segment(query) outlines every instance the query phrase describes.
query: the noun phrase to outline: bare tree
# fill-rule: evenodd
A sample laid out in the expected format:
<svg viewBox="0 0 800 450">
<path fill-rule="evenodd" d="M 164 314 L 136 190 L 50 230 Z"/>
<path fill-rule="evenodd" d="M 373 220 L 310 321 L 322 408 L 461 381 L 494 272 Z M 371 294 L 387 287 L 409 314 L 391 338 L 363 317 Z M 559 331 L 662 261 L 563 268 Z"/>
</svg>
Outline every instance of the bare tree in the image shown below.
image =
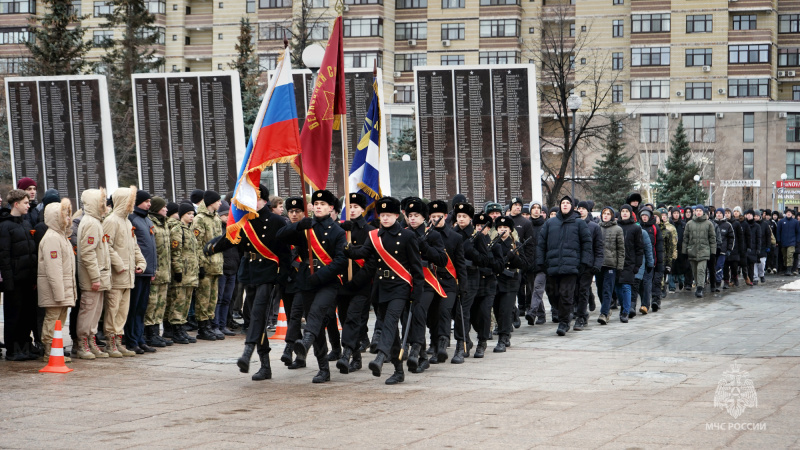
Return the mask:
<svg viewBox="0 0 800 450">
<path fill-rule="evenodd" d="M 587 29 L 570 37 L 570 24 L 575 22 L 574 7 L 565 2 L 561 4 L 543 7 L 538 24 L 540 32 L 536 40 L 526 45 L 526 56 L 535 61 L 540 72 L 537 90 L 541 117 L 553 117 L 544 121 L 540 138 L 542 147 L 548 148 L 558 157 L 542 158 L 542 167 L 546 181 L 543 187 L 547 195 L 547 204 L 555 204 L 567 180 L 565 176 L 572 163 L 572 158 L 578 148 L 585 142 L 601 136 L 609 120 L 596 120 L 599 116 L 610 115 L 612 110 L 611 99 L 612 88 L 622 71 L 612 70 L 610 50 L 592 47 L 593 36 L 590 23 L 585 25 Z M 582 96 L 582 105 L 577 116 L 574 142 L 570 137 L 572 124 L 567 100 L 571 93 Z"/>
<path fill-rule="evenodd" d="M 327 41 L 332 27 L 329 27 L 326 33 L 324 27 L 333 17 L 334 12 L 329 9 L 325 9 L 316 14 L 312 9 L 312 0 L 302 0 L 299 11 L 295 11 L 293 19 L 293 26 L 286 29 L 287 33 L 290 33 L 286 37 L 291 40 L 292 52 L 292 67 L 305 68 L 302 58 L 302 53 L 305 48 L 319 41 Z"/>
</svg>

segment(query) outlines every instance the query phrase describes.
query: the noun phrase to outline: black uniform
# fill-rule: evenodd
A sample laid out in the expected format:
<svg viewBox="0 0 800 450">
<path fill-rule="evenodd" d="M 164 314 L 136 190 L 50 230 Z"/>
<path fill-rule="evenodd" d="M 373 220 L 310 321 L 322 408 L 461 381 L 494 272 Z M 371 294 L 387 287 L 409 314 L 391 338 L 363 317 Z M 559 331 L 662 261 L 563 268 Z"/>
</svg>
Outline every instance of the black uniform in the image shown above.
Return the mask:
<svg viewBox="0 0 800 450">
<path fill-rule="evenodd" d="M 535 277 L 533 270 L 532 263 L 529 267 L 521 268 L 521 280 L 517 298 L 517 305 L 514 310 L 514 318 L 515 324 L 523 314 L 530 308 L 533 290 L 533 284 Z M 514 228 L 520 241 L 524 242 L 528 239 L 533 237 L 534 233 L 533 224 L 530 219 L 526 218 L 521 214 L 515 216 L 509 214 L 507 217 L 511 218 L 514 223 Z M 531 262 L 535 260 L 535 243 L 531 243 L 534 245 L 528 245 L 523 251 L 523 256 L 526 262 Z"/>
<path fill-rule="evenodd" d="M 486 251 L 487 259 L 479 269 L 480 279 L 479 288 L 474 301 L 471 313 L 472 324 L 476 330 L 478 337 L 478 345 L 482 346 L 482 350 L 485 350 L 487 341 L 492 339 L 491 320 L 491 312 L 497 290 L 497 282 L 496 273 L 501 270 L 500 267 L 503 261 L 503 254 L 499 244 L 496 242 L 492 243 L 487 235 L 481 233 L 475 238 L 474 246 L 482 246 Z"/>
<path fill-rule="evenodd" d="M 466 278 L 466 267 L 462 237 L 451 228 L 443 224 L 435 230 L 441 235 L 448 258 L 445 264 L 436 266 L 436 275 L 447 297 L 435 296 L 429 310 L 428 321 L 432 343 L 438 343 L 437 360 L 442 363 L 447 357 L 446 349 L 449 342 L 453 309 L 457 296 L 465 294 L 467 285 Z M 455 270 L 455 277 L 450 271 Z"/>
<path fill-rule="evenodd" d="M 527 263 L 521 251 L 511 252 L 522 244 L 515 242 L 510 236 L 504 240 L 500 239 L 497 244 L 501 254 L 500 264 L 495 264 L 497 272 L 497 290 L 494 301 L 495 316 L 498 324 L 498 345 L 494 352 L 504 351 L 505 347 L 510 346 L 510 335 L 512 331 L 512 323 L 514 319 L 514 303 L 521 281 L 521 271 L 527 267 Z"/>
<path fill-rule="evenodd" d="M 460 299 L 462 306 L 456 305 L 454 309 L 455 327 L 454 333 L 457 342 L 466 341 L 469 348 L 473 347 L 469 334 L 471 319 L 471 310 L 480 286 L 481 275 L 479 269 L 486 264 L 490 257 L 487 245 L 480 245 L 484 242 L 475 232 L 474 226 L 470 223 L 464 229 L 456 224 L 454 231 L 462 238 L 464 250 L 466 271 L 466 287 Z M 463 309 L 463 318 L 461 313 Z"/>
</svg>

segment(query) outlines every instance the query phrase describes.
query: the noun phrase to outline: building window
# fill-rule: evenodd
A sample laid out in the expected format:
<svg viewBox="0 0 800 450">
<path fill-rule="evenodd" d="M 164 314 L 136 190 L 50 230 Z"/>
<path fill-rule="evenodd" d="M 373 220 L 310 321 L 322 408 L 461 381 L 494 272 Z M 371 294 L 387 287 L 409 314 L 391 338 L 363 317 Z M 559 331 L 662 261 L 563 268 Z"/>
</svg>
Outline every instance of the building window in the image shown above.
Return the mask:
<svg viewBox="0 0 800 450">
<path fill-rule="evenodd" d="M 465 8 L 465 0 L 442 0 L 442 9 L 446 9 Z"/>
<path fill-rule="evenodd" d="M 658 176 L 658 172 L 665 162 L 666 158 L 665 152 L 661 151 L 644 151 L 640 154 L 642 166 L 648 168 L 648 180 L 653 181 L 657 180 Z"/>
<path fill-rule="evenodd" d="M 26 29 L 22 28 L 16 29 L 0 29 L 0 45 L 13 44 L 23 44 L 28 41 L 30 37 L 30 33 Z"/>
<path fill-rule="evenodd" d="M 670 63 L 670 47 L 647 47 L 645 48 L 631 48 L 632 56 L 631 66 L 668 66 Z"/>
<path fill-rule="evenodd" d="M 465 24 L 461 23 L 454 23 L 452 24 L 441 24 L 441 40 L 465 40 Z"/>
<path fill-rule="evenodd" d="M 631 99 L 669 99 L 669 94 L 670 84 L 669 80 L 656 80 L 652 81 L 648 80 L 639 80 L 635 81 L 631 81 Z"/>
<path fill-rule="evenodd" d="M 259 0 L 259 8 L 263 9 L 274 8 L 288 8 L 292 6 L 292 0 Z"/>
<path fill-rule="evenodd" d="M 685 84 L 685 96 L 686 100 L 711 100 L 711 82 L 690 82 Z"/>
<path fill-rule="evenodd" d="M 328 8 L 329 6 L 329 0 L 312 0 L 311 4 L 312 8 Z"/>
<path fill-rule="evenodd" d="M 743 150 L 743 179 L 754 179 L 754 150 L 750 149 L 745 149 L 747 150 Z"/>
<path fill-rule="evenodd" d="M 686 33 L 696 33 L 713 32 L 713 15 L 688 15 L 686 19 Z"/>
<path fill-rule="evenodd" d="M 569 24 L 569 36 L 571 37 L 575 37 L 576 33 L 576 28 L 574 23 L 570 23 L 572 24 Z"/>
<path fill-rule="evenodd" d="M 276 70 L 278 59 L 279 54 L 269 54 L 265 55 L 258 55 L 259 61 L 259 69 L 262 71 Z"/>
<path fill-rule="evenodd" d="M 764 78 L 762 79 L 729 79 L 728 84 L 728 97 L 769 97 L 769 78 Z"/>
<path fill-rule="evenodd" d="M 689 142 L 715 142 L 715 126 L 716 118 L 715 114 L 684 114 L 682 118 L 687 138 Z M 703 83 L 694 83 L 698 85 Z"/>
<path fill-rule="evenodd" d="M 256 4 L 255 0 L 247 0 L 246 3 L 246 12 L 249 13 L 255 13 L 256 9 Z"/>
<path fill-rule="evenodd" d="M 176 41 L 178 40 L 178 36 L 176 35 L 172 35 L 172 41 Z"/>
<path fill-rule="evenodd" d="M 344 60 L 345 68 L 372 68 L 377 60 L 377 67 L 382 67 L 382 52 L 344 52 Z"/>
<path fill-rule="evenodd" d="M 7 74 L 17 74 L 21 72 L 22 66 L 29 60 L 25 57 L 0 57 L 0 73 Z"/>
<path fill-rule="evenodd" d="M 616 38 L 621 37 L 623 37 L 624 33 L 624 21 L 622 20 L 613 20 L 612 25 L 612 37 Z"/>
<path fill-rule="evenodd" d="M 686 49 L 686 67 L 699 66 L 712 66 L 712 49 L 709 48 L 705 49 Z"/>
<path fill-rule="evenodd" d="M 733 18 L 733 30 L 753 30 L 757 29 L 757 15 L 734 15 Z"/>
<path fill-rule="evenodd" d="M 491 51 L 487 52 L 479 52 L 479 64 L 511 64 L 520 63 L 520 53 L 512 51 Z"/>
<path fill-rule="evenodd" d="M 797 56 L 800 55 L 800 48 L 780 48 L 778 54 L 778 67 L 791 67 L 800 65 L 800 58 Z"/>
<path fill-rule="evenodd" d="M 397 0 L 396 9 L 408 9 L 427 8 L 428 4 L 427 5 L 427 0 Z"/>
<path fill-rule="evenodd" d="M 648 143 L 667 142 L 667 117 L 664 115 L 641 115 L 640 130 L 640 143 Z"/>
<path fill-rule="evenodd" d="M 77 16 L 81 16 L 82 14 L 82 5 L 80 0 L 73 0 L 71 5 L 69 7 L 68 12 L 69 14 L 73 14 Z"/>
<path fill-rule="evenodd" d="M 518 37 L 520 34 L 520 21 L 513 19 L 507 19 L 503 20 L 480 20 L 480 37 Z"/>
<path fill-rule="evenodd" d="M 159 44 L 163 45 L 165 42 L 165 28 L 161 27 L 152 27 L 150 28 L 143 28 L 139 30 L 136 34 L 137 38 L 144 40 L 148 40 L 153 39 L 151 42 L 155 44 Z M 113 39 L 113 31 L 112 34 Z"/>
<path fill-rule="evenodd" d="M 517 0 L 480 0 L 480 5 L 483 6 L 509 5 L 519 5 L 521 1 Z"/>
<path fill-rule="evenodd" d="M 632 33 L 670 32 L 670 14 L 634 14 L 632 17 Z"/>
<path fill-rule="evenodd" d="M 624 0 L 612 0 L 612 4 L 615 5 L 622 5 L 624 4 Z"/>
<path fill-rule="evenodd" d="M 788 14 L 786 15 L 779 15 L 779 33 L 800 33 L 800 14 Z"/>
<path fill-rule="evenodd" d="M 754 142 L 754 113 L 743 113 L 743 142 Z"/>
<path fill-rule="evenodd" d="M 35 7 L 36 2 L 32 0 L 26 0 L 22 1 L 16 0 L 0 0 L 0 14 L 21 14 L 34 13 L 36 12 Z M 16 58 L 4 58 L 4 60 L 12 60 Z M 7 73 L 19 73 L 17 72 L 4 72 Z"/>
<path fill-rule="evenodd" d="M 394 99 L 395 103 L 413 103 L 414 101 L 413 95 L 414 91 L 412 85 L 404 85 L 400 86 L 395 86 L 395 94 Z"/>
<path fill-rule="evenodd" d="M 148 11 L 152 14 L 165 14 L 166 10 L 166 2 L 163 0 L 147 0 L 145 3 Z"/>
<path fill-rule="evenodd" d="M 612 103 L 622 103 L 623 101 L 623 86 L 621 85 L 613 85 L 612 88 Z"/>
<path fill-rule="evenodd" d="M 400 72 L 408 71 L 412 71 L 415 66 L 420 65 L 427 65 L 427 57 L 426 53 L 414 53 L 410 54 L 395 54 L 395 71 Z"/>
<path fill-rule="evenodd" d="M 312 40 L 328 40 L 329 36 L 329 24 L 326 22 L 320 22 L 312 24 L 310 32 L 310 36 Z"/>
<path fill-rule="evenodd" d="M 109 44 L 113 40 L 114 34 L 113 30 L 97 30 L 93 32 L 93 40 L 92 42 L 94 47 L 102 47 Z"/>
<path fill-rule="evenodd" d="M 786 138 L 787 142 L 800 142 L 800 114 L 787 114 L 787 136 Z M 800 151 L 798 151 L 798 156 L 796 160 L 798 165 L 800 165 Z M 798 177 L 790 176 L 791 179 L 798 179 Z M 790 173 L 794 174 L 794 170 Z M 788 165 L 788 159 L 787 162 Z"/>
<path fill-rule="evenodd" d="M 396 40 L 401 40 L 418 39 L 423 40 L 427 39 L 427 22 L 413 22 L 411 23 L 397 23 L 395 28 L 396 34 Z"/>
<path fill-rule="evenodd" d="M 761 44 L 759 45 L 729 45 L 729 63 L 732 64 L 759 63 L 770 63 L 770 44 Z"/>
<path fill-rule="evenodd" d="M 792 86 L 792 100 L 795 101 L 800 101 L 800 85 L 796 85 Z"/>
<path fill-rule="evenodd" d="M 391 128 L 390 132 L 392 137 L 396 139 L 400 137 L 400 135 L 404 130 L 409 129 L 414 129 L 415 127 L 414 116 L 391 115 Z M 413 88 L 413 86 L 405 86 L 409 87 Z"/>
<path fill-rule="evenodd" d="M 111 14 L 113 8 L 112 7 L 110 2 L 100 1 L 95 1 L 93 5 L 93 13 L 94 17 L 102 17 Z"/>
<path fill-rule="evenodd" d="M 448 65 L 464 65 L 464 55 L 441 55 L 441 65 L 445 66 Z"/>
<path fill-rule="evenodd" d="M 223 33 L 218 33 L 218 40 L 223 40 Z"/>
<path fill-rule="evenodd" d="M 343 22 L 343 31 L 344 37 L 383 37 L 383 20 L 378 18 L 374 18 L 372 19 L 345 19 Z"/>
<path fill-rule="evenodd" d="M 691 155 L 691 161 L 697 165 L 700 169 L 701 178 L 705 180 L 710 180 L 714 179 L 715 174 L 714 153 L 713 149 L 705 149 L 698 151 L 693 151 Z"/>
<path fill-rule="evenodd" d="M 283 40 L 285 36 L 288 39 L 291 35 L 291 29 L 290 31 L 291 24 L 287 22 L 271 22 L 267 23 L 259 23 L 259 40 Z"/>
<path fill-rule="evenodd" d="M 786 173 L 789 179 L 795 180 L 800 178 L 800 151 L 794 150 L 787 150 L 786 159 Z"/>
<path fill-rule="evenodd" d="M 624 60 L 623 52 L 613 52 L 612 55 L 612 70 L 623 70 Z"/>
</svg>

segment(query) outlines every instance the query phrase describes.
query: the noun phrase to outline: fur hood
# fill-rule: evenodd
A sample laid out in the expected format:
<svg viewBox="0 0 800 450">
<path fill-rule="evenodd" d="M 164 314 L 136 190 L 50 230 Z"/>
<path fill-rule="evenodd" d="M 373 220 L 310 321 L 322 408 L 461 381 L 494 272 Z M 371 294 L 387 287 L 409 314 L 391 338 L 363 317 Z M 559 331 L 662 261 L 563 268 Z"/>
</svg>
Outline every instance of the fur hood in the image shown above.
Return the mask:
<svg viewBox="0 0 800 450">
<path fill-rule="evenodd" d="M 44 212 L 44 222 L 48 228 L 66 236 L 71 235 L 71 223 L 72 207 L 69 199 L 63 199 L 58 203 L 54 202 L 47 205 Z"/>
<path fill-rule="evenodd" d="M 98 189 L 86 189 L 81 195 L 81 202 L 83 206 L 83 211 L 88 215 L 101 221 L 105 217 L 106 205 L 106 192 L 104 188 Z"/>
<path fill-rule="evenodd" d="M 112 199 L 114 206 L 112 213 L 122 218 L 126 218 L 132 213 L 134 209 L 137 190 L 136 186 L 131 186 L 128 188 L 118 188 L 112 195 Z"/>
</svg>

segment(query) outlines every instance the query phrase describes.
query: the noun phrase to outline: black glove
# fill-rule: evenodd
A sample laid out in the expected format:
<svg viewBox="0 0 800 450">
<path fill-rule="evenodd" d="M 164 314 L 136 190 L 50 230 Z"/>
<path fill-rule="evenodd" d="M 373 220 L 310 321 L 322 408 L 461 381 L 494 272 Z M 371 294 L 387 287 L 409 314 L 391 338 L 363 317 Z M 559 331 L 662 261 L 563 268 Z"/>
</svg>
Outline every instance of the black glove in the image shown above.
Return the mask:
<svg viewBox="0 0 800 450">
<path fill-rule="evenodd" d="M 182 275 L 182 273 L 174 273 L 173 276 L 173 281 L 177 283 L 181 283 L 183 278 Z"/>
<path fill-rule="evenodd" d="M 206 275 L 206 272 L 204 267 L 200 267 L 198 275 L 199 277 L 199 279 L 204 279 Z"/>
<path fill-rule="evenodd" d="M 591 273 L 594 275 L 598 274 L 601 271 L 596 267 L 591 267 Z"/>
<path fill-rule="evenodd" d="M 313 273 L 315 274 L 310 275 L 307 279 L 308 284 L 312 287 L 316 287 L 320 285 L 321 282 L 317 273 Z"/>
<path fill-rule="evenodd" d="M 212 256 L 215 253 L 214 246 L 225 236 L 223 235 L 216 237 L 212 239 L 204 246 L 203 251 L 204 255 L 208 257 Z"/>
<path fill-rule="evenodd" d="M 665 267 L 665 273 L 667 274 L 671 274 L 672 269 L 670 265 L 669 265 Z"/>
<path fill-rule="evenodd" d="M 345 221 L 341 223 L 340 222 L 340 227 L 345 231 L 351 231 L 353 228 L 353 223 L 350 221 Z"/>
<path fill-rule="evenodd" d="M 311 229 L 313 225 L 312 219 L 307 217 L 302 219 L 297 223 L 297 230 L 301 230 L 299 231 Z"/>
</svg>

